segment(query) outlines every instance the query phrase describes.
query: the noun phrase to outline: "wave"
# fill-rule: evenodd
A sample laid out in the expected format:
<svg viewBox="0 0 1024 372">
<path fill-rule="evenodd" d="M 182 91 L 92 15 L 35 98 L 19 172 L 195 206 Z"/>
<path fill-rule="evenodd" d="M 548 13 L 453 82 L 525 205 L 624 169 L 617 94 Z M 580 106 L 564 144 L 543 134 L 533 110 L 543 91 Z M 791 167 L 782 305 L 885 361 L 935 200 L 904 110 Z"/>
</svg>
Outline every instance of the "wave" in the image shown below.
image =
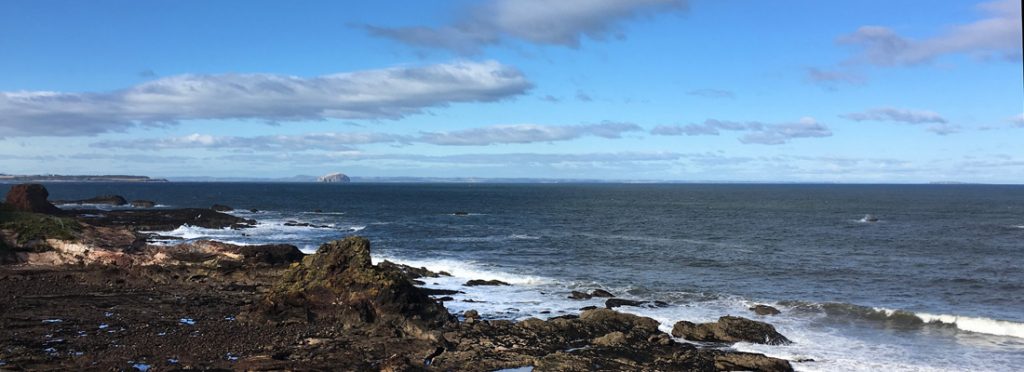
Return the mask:
<svg viewBox="0 0 1024 372">
<path fill-rule="evenodd" d="M 911 329 L 929 326 L 950 326 L 962 331 L 999 336 L 1013 337 L 1024 339 L 1024 323 L 990 318 L 942 314 L 938 315 L 928 313 L 840 303 L 823 303 L 781 302 L 780 305 L 791 307 L 795 311 L 822 311 L 827 316 L 835 318 L 843 318 L 884 323 L 888 327 Z"/>
<path fill-rule="evenodd" d="M 534 285 L 550 283 L 554 281 L 549 278 L 511 273 L 505 270 L 491 268 L 475 262 L 451 259 L 407 259 L 385 254 L 373 254 L 373 261 L 378 262 L 385 260 L 414 267 L 423 267 L 435 272 L 445 271 L 456 278 L 467 279 L 499 280 L 507 283 L 519 285 Z"/>
</svg>

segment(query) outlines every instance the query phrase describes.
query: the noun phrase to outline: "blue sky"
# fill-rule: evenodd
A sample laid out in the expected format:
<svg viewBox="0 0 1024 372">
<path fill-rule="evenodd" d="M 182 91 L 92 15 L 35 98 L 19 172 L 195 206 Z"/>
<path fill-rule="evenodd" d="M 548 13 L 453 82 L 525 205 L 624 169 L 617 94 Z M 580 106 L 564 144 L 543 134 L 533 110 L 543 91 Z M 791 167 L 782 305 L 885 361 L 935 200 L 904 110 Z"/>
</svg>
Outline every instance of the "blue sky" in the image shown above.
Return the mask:
<svg viewBox="0 0 1024 372">
<path fill-rule="evenodd" d="M 139 174 L 154 176 L 279 177 L 340 171 L 354 176 L 511 177 L 635 180 L 830 182 L 919 182 L 942 181 L 1024 183 L 1024 81 L 1019 1 L 777 1 L 585 0 L 566 2 L 531 0 L 481 0 L 477 1 L 281 2 L 257 1 L 28 1 L 0 3 L 0 173 Z"/>
</svg>

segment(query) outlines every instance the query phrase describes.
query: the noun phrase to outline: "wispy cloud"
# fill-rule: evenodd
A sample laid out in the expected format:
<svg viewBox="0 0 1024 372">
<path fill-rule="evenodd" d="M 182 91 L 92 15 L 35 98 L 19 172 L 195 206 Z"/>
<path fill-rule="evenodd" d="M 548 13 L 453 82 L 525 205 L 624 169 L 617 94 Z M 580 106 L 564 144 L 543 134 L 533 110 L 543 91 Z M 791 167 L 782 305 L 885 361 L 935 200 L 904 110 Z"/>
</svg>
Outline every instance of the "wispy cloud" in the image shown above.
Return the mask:
<svg viewBox="0 0 1024 372">
<path fill-rule="evenodd" d="M 531 124 L 497 125 L 446 132 L 422 132 L 417 135 L 403 135 L 373 132 L 329 133 L 312 133 L 293 135 L 273 135 L 248 137 L 234 136 L 217 136 L 198 133 L 179 137 L 161 138 L 142 138 L 127 140 L 112 140 L 95 142 L 89 146 L 100 148 L 151 150 L 186 149 L 211 149 L 257 151 L 285 151 L 290 152 L 314 150 L 321 151 L 353 151 L 357 145 L 385 143 L 397 145 L 423 143 L 444 146 L 483 146 L 497 144 L 517 144 L 564 141 L 590 136 L 612 139 L 620 138 L 624 133 L 642 131 L 641 127 L 632 123 L 603 122 L 598 124 L 568 125 L 563 126 Z"/>
<path fill-rule="evenodd" d="M 1014 126 L 1024 128 L 1024 113 L 1015 116 L 1011 118 L 1010 117 L 1010 121 Z"/>
<path fill-rule="evenodd" d="M 840 115 L 840 117 L 856 121 L 890 121 L 907 123 L 911 124 L 930 123 L 947 123 L 946 119 L 936 112 L 925 110 L 903 109 L 888 107 L 870 109 L 865 111 Z"/>
<path fill-rule="evenodd" d="M 829 88 L 834 88 L 840 84 L 863 84 L 866 80 L 863 76 L 846 68 L 842 69 L 829 70 L 812 67 L 805 68 L 806 79 L 811 82 Z"/>
<path fill-rule="evenodd" d="M 1022 56 L 1022 47 L 1021 4 L 1019 0 L 1003 0 L 983 3 L 977 6 L 987 17 L 971 23 L 955 25 L 943 34 L 935 37 L 917 40 L 902 36 L 890 28 L 881 26 L 863 26 L 853 33 L 839 38 L 839 43 L 858 47 L 859 51 L 852 61 L 885 66 L 902 65 L 913 65 L 928 62 L 940 56 L 952 54 L 964 54 L 984 58 L 1002 58 L 1020 61 Z"/>
<path fill-rule="evenodd" d="M 501 125 L 447 132 L 430 132 L 422 134 L 416 141 L 438 145 L 477 146 L 495 144 L 548 142 L 570 140 L 586 136 L 593 136 L 605 138 L 620 138 L 623 133 L 644 130 L 637 125 L 632 123 L 603 122 L 598 124 L 559 126 L 537 125 L 533 124 Z"/>
<path fill-rule="evenodd" d="M 735 94 L 732 91 L 716 89 L 706 88 L 702 89 L 693 90 L 686 93 L 689 95 L 702 97 L 709 98 L 726 98 L 730 99 L 735 98 Z"/>
<path fill-rule="evenodd" d="M 424 108 L 444 106 L 457 102 L 496 101 L 525 93 L 533 86 L 517 69 L 493 61 L 477 62 L 462 61 L 418 67 L 401 67 L 345 73 L 308 78 L 266 74 L 180 75 L 156 80 L 118 91 L 87 93 L 33 91 L 29 92 L 0 92 L 0 137 L 29 136 L 77 136 L 124 130 L 139 125 L 165 125 L 184 120 L 205 119 L 252 119 L 275 122 L 335 119 L 395 119 L 421 112 Z"/>
<path fill-rule="evenodd" d="M 803 117 L 799 121 L 790 123 L 770 124 L 755 121 L 745 122 L 724 121 L 715 119 L 709 119 L 700 124 L 676 125 L 660 125 L 651 130 L 651 134 L 658 135 L 672 136 L 685 135 L 689 136 L 710 135 L 719 135 L 721 131 L 729 131 L 744 132 L 745 134 L 739 138 L 740 143 L 749 144 L 777 145 L 786 143 L 790 140 L 800 138 L 828 137 L 833 135 L 829 128 L 810 117 Z"/>
<path fill-rule="evenodd" d="M 578 48 L 584 36 L 594 40 L 604 40 L 610 37 L 621 37 L 619 26 L 621 21 L 660 12 L 686 9 L 686 0 L 589 0 L 567 1 L 527 0 L 487 0 L 461 12 L 462 16 L 451 24 L 435 27 L 387 27 L 371 25 L 362 26 L 372 35 L 388 38 L 413 46 L 446 49 L 465 54 L 479 53 L 484 46 L 499 44 L 506 39 L 515 39 L 538 44 L 555 45 Z"/>
<path fill-rule="evenodd" d="M 580 101 L 585 102 L 591 102 L 594 100 L 593 99 L 590 95 L 583 91 L 579 89 L 576 93 L 575 98 Z"/>
</svg>

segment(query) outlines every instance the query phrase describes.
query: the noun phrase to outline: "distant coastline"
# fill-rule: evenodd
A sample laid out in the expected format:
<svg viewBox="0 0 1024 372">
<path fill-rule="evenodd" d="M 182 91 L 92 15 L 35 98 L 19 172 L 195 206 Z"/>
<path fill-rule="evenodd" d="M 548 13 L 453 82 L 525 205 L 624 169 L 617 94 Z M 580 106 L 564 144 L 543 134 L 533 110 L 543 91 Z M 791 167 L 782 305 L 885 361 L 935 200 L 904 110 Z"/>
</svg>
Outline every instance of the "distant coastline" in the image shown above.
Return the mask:
<svg viewBox="0 0 1024 372">
<path fill-rule="evenodd" d="M 125 175 L 56 175 L 52 174 L 48 175 L 14 175 L 0 174 L 0 183 L 33 182 L 134 182 L 170 182 L 166 179 L 158 178 L 151 178 L 147 176 Z"/>
</svg>

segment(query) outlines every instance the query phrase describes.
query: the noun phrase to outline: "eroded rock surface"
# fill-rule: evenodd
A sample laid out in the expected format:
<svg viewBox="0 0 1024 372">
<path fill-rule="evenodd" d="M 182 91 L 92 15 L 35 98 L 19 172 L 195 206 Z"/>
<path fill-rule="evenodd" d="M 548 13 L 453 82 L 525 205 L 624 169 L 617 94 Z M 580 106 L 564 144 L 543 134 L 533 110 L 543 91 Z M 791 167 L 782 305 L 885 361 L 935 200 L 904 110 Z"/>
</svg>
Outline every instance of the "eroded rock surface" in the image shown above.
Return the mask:
<svg viewBox="0 0 1024 372">
<path fill-rule="evenodd" d="M 773 326 L 766 323 L 735 316 L 722 316 L 717 322 L 697 324 L 686 321 L 677 322 L 673 327 L 672 332 L 673 336 L 695 341 L 732 343 L 739 342 L 748 342 L 775 345 L 783 345 L 792 343 L 789 339 L 777 332 Z"/>
</svg>

